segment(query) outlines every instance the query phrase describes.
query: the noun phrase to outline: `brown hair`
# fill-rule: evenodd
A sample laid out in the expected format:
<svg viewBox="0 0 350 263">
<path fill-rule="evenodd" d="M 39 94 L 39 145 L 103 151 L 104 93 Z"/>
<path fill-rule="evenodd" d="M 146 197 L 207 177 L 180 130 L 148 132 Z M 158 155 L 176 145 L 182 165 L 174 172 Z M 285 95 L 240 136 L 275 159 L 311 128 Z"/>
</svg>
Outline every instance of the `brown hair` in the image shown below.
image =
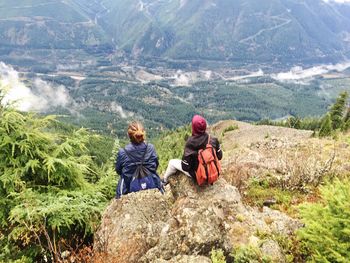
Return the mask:
<svg viewBox="0 0 350 263">
<path fill-rule="evenodd" d="M 132 143 L 141 143 L 145 140 L 146 134 L 146 133 L 143 126 L 140 122 L 134 121 L 130 123 L 128 127 L 128 135 Z"/>
</svg>

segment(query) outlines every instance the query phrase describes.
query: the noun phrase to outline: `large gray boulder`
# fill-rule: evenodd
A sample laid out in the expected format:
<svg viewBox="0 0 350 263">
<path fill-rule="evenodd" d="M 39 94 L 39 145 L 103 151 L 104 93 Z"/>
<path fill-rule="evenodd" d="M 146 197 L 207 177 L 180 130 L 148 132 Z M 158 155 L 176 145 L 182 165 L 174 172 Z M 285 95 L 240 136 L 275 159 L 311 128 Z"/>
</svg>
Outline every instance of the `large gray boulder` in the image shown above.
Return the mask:
<svg viewBox="0 0 350 263">
<path fill-rule="evenodd" d="M 101 225 L 96 234 L 94 247 L 96 252 L 104 255 L 105 262 L 119 262 L 123 263 L 144 262 L 162 263 L 167 262 L 210 262 L 210 253 L 212 249 L 222 249 L 227 257 L 228 261 L 232 261 L 229 255 L 233 250 L 241 245 L 252 245 L 257 247 L 276 262 L 284 262 L 284 257 L 278 243 L 267 240 L 260 240 L 256 233 L 287 235 L 292 233 L 300 226 L 299 222 L 279 212 L 266 208 L 261 212 L 255 209 L 246 206 L 242 203 L 240 194 L 236 188 L 228 183 L 222 178 L 212 186 L 199 187 L 193 183 L 191 179 L 179 173 L 170 179 L 170 186 L 164 196 L 158 190 L 150 190 L 129 194 L 118 200 L 113 200 L 104 213 Z"/>
</svg>

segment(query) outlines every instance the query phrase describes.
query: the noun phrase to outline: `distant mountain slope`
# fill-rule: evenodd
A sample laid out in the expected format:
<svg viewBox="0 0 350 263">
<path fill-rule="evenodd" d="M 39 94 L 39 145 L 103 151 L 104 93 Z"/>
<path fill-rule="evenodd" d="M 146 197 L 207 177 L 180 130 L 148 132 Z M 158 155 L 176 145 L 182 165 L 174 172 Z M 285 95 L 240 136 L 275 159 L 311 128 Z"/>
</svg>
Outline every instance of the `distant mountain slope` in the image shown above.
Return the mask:
<svg viewBox="0 0 350 263">
<path fill-rule="evenodd" d="M 136 55 L 146 55 L 185 59 L 246 60 L 280 60 L 285 61 L 302 60 L 341 59 L 349 49 L 350 21 L 349 8 L 324 2 L 320 0 L 304 0 L 300 1 L 286 0 L 263 1 L 257 0 L 176 0 L 172 1 L 158 0 L 103 0 L 103 5 L 109 10 L 100 19 L 107 25 L 106 29 L 114 38 L 119 47 L 129 51 Z"/>
<path fill-rule="evenodd" d="M 350 56 L 350 5 L 326 3 L 322 0 L 272 0 L 268 1 L 254 0 L 78 0 L 31 0 L 3 0 L 0 4 L 0 46 L 5 47 L 46 48 L 57 49 L 93 47 L 107 44 L 139 58 L 150 57 L 166 59 L 234 61 L 235 62 L 268 62 L 275 61 L 288 63 L 338 61 Z"/>
<path fill-rule="evenodd" d="M 79 5 L 73 1 L 45 0 L 3 0 L 0 4 L 0 46 L 5 47 L 25 47 L 29 49 L 42 48 L 62 49 L 71 48 L 82 48 L 86 46 L 100 45 L 108 42 L 106 35 L 102 29 L 91 20 L 91 15 Z"/>
</svg>

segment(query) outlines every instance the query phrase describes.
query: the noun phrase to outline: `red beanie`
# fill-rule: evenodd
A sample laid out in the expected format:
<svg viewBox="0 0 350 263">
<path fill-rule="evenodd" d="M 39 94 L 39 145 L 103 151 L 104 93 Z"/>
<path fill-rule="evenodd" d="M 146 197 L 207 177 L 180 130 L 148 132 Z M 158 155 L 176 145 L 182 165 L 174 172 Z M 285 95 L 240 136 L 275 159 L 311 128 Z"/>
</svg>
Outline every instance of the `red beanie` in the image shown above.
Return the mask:
<svg viewBox="0 0 350 263">
<path fill-rule="evenodd" d="M 202 117 L 198 115 L 195 115 L 192 120 L 192 134 L 193 136 L 200 135 L 206 132 L 207 125 L 206 120 Z"/>
</svg>

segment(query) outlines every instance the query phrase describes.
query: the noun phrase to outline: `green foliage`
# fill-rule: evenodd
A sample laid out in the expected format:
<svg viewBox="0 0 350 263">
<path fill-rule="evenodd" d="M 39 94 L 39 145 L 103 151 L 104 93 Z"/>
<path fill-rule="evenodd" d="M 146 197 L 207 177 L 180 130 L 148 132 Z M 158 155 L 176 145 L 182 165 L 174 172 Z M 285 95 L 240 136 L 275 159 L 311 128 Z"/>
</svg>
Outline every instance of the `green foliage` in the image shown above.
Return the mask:
<svg viewBox="0 0 350 263">
<path fill-rule="evenodd" d="M 57 129 L 57 122 L 53 116 L 40 118 L 32 114 L 22 114 L 8 107 L 0 106 L 0 246 L 4 248 L 0 253 L 0 259 L 5 261 L 18 260 L 25 262 L 25 257 L 37 259 L 45 255 L 56 261 L 60 259 L 58 244 L 63 240 L 71 241 L 73 236 L 87 237 L 91 235 L 98 225 L 101 213 L 112 196 L 116 182 L 114 173 L 108 168 L 92 158 L 90 154 L 99 149 L 95 148 L 102 140 L 83 129 L 69 131 Z"/>
<path fill-rule="evenodd" d="M 350 208 L 349 204 L 350 196 L 350 179 L 347 179 L 341 180 L 337 179 L 332 183 L 327 183 L 325 186 L 321 187 L 322 202 L 316 203 L 306 203 L 300 206 L 300 213 L 305 227 L 299 230 L 298 235 L 300 239 L 311 252 L 310 262 L 348 262 L 350 255 Z"/>
<path fill-rule="evenodd" d="M 263 255 L 259 248 L 252 246 L 241 246 L 236 249 L 235 250 L 233 254 L 234 258 L 234 262 L 241 263 L 269 263 L 273 261 L 268 257 Z"/>
<path fill-rule="evenodd" d="M 212 263 L 226 263 L 226 258 L 222 249 L 213 250 L 215 249 L 213 249 L 210 254 Z"/>
<path fill-rule="evenodd" d="M 173 131 L 169 131 L 164 133 L 157 138 L 154 142 L 155 147 L 157 151 L 159 158 L 159 166 L 158 170 L 160 173 L 164 172 L 167 166 L 170 159 L 181 159 L 183 154 L 184 149 L 187 138 L 191 135 L 191 126 L 186 126 L 177 129 Z"/>
</svg>

